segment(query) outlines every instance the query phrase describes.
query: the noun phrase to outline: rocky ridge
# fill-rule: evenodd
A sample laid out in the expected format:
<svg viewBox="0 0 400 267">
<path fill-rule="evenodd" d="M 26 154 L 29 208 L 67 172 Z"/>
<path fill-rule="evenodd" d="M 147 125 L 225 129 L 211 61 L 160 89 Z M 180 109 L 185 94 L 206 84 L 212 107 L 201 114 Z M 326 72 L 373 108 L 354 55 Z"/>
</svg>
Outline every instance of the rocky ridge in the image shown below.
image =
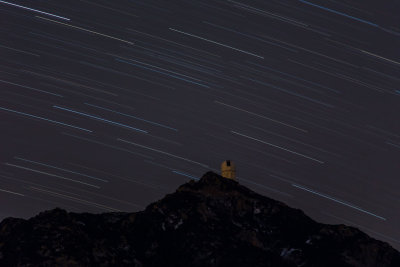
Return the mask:
<svg viewBox="0 0 400 267">
<path fill-rule="evenodd" d="M 12 218 L 7 218 L 0 223 L 0 266 L 183 266 L 239 266 L 243 267 L 272 266 L 391 266 L 396 267 L 400 266 L 400 253 L 386 243 L 373 239 L 356 228 L 343 225 L 330 225 L 318 223 L 307 216 L 300 210 L 291 208 L 283 203 L 258 194 L 232 180 L 223 178 L 215 173 L 208 172 L 198 181 L 191 181 L 181 186 L 173 193 L 150 205 L 143 211 L 132 213 L 106 213 L 100 214 L 78 213 L 69 213 L 61 209 L 46 211 L 28 220 Z"/>
</svg>

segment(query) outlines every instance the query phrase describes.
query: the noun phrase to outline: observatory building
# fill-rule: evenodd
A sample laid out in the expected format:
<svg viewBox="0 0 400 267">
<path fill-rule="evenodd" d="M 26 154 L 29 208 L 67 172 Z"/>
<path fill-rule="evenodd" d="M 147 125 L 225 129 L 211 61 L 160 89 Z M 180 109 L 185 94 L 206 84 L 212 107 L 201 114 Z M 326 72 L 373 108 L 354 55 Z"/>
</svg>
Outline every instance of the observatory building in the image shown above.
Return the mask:
<svg viewBox="0 0 400 267">
<path fill-rule="evenodd" d="M 235 180 L 236 178 L 236 168 L 234 164 L 231 160 L 227 160 L 223 162 L 222 161 L 221 168 L 221 176 L 223 176 L 225 178 L 231 179 Z"/>
</svg>

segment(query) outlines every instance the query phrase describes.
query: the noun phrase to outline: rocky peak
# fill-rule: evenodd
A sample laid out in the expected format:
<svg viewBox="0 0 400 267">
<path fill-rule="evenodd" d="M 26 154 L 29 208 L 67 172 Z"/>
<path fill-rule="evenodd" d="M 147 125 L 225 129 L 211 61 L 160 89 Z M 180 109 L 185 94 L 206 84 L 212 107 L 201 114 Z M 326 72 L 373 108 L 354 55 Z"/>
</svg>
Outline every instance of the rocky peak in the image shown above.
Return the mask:
<svg viewBox="0 0 400 267">
<path fill-rule="evenodd" d="M 148 206 L 144 211 L 133 213 L 105 213 L 101 214 L 77 213 L 69 213 L 61 209 L 56 209 L 44 212 L 28 220 L 9 218 L 0 223 L 0 266 L 50 266 L 61 265 L 84 266 L 227 266 L 336 266 L 400 266 L 400 254 L 386 243 L 374 239 L 355 228 L 342 225 L 329 225 L 317 223 L 304 214 L 301 210 L 291 208 L 283 203 L 258 194 L 241 185 L 236 181 L 224 178 L 209 171 L 198 181 L 191 181 L 179 187 L 175 192 Z"/>
</svg>

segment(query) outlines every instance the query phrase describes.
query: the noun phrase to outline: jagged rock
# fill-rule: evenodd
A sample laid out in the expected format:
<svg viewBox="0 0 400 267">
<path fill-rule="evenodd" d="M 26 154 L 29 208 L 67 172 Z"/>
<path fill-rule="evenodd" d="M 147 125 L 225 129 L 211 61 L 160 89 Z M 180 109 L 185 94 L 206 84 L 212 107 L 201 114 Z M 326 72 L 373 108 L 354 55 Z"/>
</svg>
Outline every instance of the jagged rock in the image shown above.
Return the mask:
<svg viewBox="0 0 400 267">
<path fill-rule="evenodd" d="M 396 267 L 400 266 L 400 254 L 386 243 L 374 239 L 355 228 L 342 225 L 329 225 L 317 223 L 308 217 L 300 210 L 291 208 L 282 203 L 258 194 L 232 180 L 226 179 L 209 171 L 197 182 L 191 181 L 179 187 L 175 192 L 150 205 L 143 211 L 135 213 L 105 213 L 101 214 L 69 213 L 61 209 L 56 209 L 44 212 L 28 220 L 7 218 L 0 225 L 0 266 L 172 266 L 176 267 L 199 266 L 239 266 L 243 267 L 272 266 L 391 266 Z"/>
</svg>

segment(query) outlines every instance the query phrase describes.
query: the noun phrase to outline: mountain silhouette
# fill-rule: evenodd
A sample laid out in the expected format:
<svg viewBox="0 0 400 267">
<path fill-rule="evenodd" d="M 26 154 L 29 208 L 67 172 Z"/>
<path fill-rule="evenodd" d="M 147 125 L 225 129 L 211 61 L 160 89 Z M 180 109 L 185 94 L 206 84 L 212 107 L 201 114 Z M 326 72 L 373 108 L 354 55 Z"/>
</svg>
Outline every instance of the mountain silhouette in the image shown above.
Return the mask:
<svg viewBox="0 0 400 267">
<path fill-rule="evenodd" d="M 239 266 L 243 267 L 274 266 L 333 266 L 400 266 L 400 253 L 386 243 L 373 239 L 356 228 L 343 225 L 329 225 L 316 222 L 307 216 L 300 210 L 291 208 L 283 203 L 258 194 L 243 186 L 234 180 L 224 178 L 212 172 L 208 172 L 198 181 L 191 181 L 181 186 L 173 193 L 150 205 L 143 211 L 133 213 L 119 212 L 98 214 L 80 213 L 70 213 L 58 208 L 43 212 L 28 220 L 13 218 L 4 219 L 0 224 L 0 266 L 172 266 L 176 267 L 217 266 Z"/>
</svg>

